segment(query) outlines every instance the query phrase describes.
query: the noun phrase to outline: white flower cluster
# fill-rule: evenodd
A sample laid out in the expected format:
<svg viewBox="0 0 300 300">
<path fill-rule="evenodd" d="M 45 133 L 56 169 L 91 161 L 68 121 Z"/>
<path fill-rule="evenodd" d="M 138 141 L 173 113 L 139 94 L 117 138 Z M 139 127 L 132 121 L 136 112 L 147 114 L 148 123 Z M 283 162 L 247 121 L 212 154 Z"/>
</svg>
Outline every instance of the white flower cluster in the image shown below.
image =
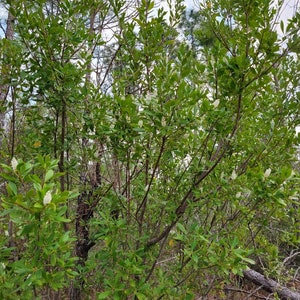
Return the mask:
<svg viewBox="0 0 300 300">
<path fill-rule="evenodd" d="M 216 100 L 212 103 L 213 108 L 216 109 L 219 105 L 220 101 L 218 99 Z"/>
<path fill-rule="evenodd" d="M 233 170 L 230 178 L 233 180 L 235 180 L 237 177 L 238 176 L 235 170 Z"/>
<path fill-rule="evenodd" d="M 16 171 L 18 164 L 18 162 L 14 156 L 11 161 L 11 165 L 14 172 Z"/>
<path fill-rule="evenodd" d="M 43 202 L 43 203 L 45 206 L 51 203 L 52 198 L 51 191 L 47 191 L 44 197 Z"/>
<path fill-rule="evenodd" d="M 270 168 L 266 169 L 266 171 L 264 173 L 264 179 L 268 178 L 269 177 L 271 173 L 271 169 Z"/>
</svg>

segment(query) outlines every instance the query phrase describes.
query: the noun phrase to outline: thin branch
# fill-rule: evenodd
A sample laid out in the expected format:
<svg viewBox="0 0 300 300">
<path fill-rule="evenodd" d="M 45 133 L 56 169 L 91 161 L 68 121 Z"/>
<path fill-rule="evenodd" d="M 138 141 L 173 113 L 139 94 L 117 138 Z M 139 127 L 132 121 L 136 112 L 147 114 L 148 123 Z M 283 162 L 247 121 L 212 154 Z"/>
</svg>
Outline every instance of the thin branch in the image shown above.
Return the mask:
<svg viewBox="0 0 300 300">
<path fill-rule="evenodd" d="M 247 298 L 244 299 L 249 299 L 249 298 L 254 296 L 255 297 L 258 299 L 263 299 L 265 300 L 269 298 L 262 296 L 254 294 L 259 290 L 263 288 L 261 286 L 254 291 L 255 292 L 250 292 L 245 290 L 236 288 L 228 287 L 225 288 L 226 291 L 230 291 L 238 293 L 248 294 Z"/>
<path fill-rule="evenodd" d="M 112 58 L 106 70 L 103 78 L 100 84 L 99 85 L 100 89 L 101 88 L 105 81 L 112 67 L 117 55 L 120 50 L 122 46 L 122 44 L 119 44 L 119 45 Z"/>
<path fill-rule="evenodd" d="M 166 136 L 162 136 L 162 141 L 160 149 L 159 154 L 152 172 L 150 180 L 148 184 L 146 192 L 142 201 L 137 210 L 136 215 L 137 217 L 140 210 L 142 210 L 141 213 L 141 215 L 139 219 L 139 222 L 142 223 L 143 218 L 145 210 L 145 207 L 150 189 L 156 172 L 158 168 L 161 158 L 165 148 L 166 140 L 167 140 Z"/>
</svg>

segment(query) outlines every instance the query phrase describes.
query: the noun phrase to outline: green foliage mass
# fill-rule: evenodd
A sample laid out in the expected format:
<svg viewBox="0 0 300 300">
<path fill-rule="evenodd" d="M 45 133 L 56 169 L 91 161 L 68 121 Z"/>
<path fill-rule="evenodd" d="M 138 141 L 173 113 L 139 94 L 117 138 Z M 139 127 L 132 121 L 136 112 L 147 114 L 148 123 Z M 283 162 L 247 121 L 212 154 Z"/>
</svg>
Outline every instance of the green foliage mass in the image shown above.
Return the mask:
<svg viewBox="0 0 300 300">
<path fill-rule="evenodd" d="M 67 200 L 76 197 L 76 194 L 68 192 L 61 192 L 54 180 L 61 175 L 53 171 L 58 161 L 51 161 L 49 157 L 37 156 L 37 161 L 31 162 L 15 161 L 15 165 L 10 166 L 1 164 L 2 171 L 1 177 L 6 180 L 6 193 L 1 199 L 1 226 L 1 250 L 0 254 L 1 264 L 0 280 L 2 289 L 0 293 L 1 299 L 14 299 L 19 295 L 27 299 L 37 297 L 46 285 L 55 291 L 68 286 L 70 279 L 76 275 L 74 268 L 75 259 L 71 254 L 74 239 L 69 231 L 64 231 L 63 223 L 72 221 L 65 217 Z M 48 197 L 49 203 L 44 200 Z"/>
<path fill-rule="evenodd" d="M 282 262 L 299 244 L 299 143 L 295 130 L 299 123 L 299 56 L 297 44 L 299 17 L 298 13 L 286 24 L 281 23 L 281 36 L 275 27 L 281 2 L 275 7 L 272 1 L 201 1 L 198 11 L 185 11 L 182 1 L 167 1 L 167 8 L 159 8 L 155 2 L 143 0 L 134 5 L 125 1 L 5 1 L 7 8 L 15 18 L 13 39 L 2 38 L 0 42 L 1 64 L 0 73 L 1 111 L 6 121 L 1 128 L 0 171 L 0 299 L 41 299 L 45 297 L 79 299 L 189 299 L 211 294 L 223 298 L 223 287 L 234 275 L 243 276 L 243 271 L 253 266 L 279 280 L 289 280 L 296 272 L 293 265 L 285 266 Z M 7 88 L 6 98 L 1 96 Z"/>
</svg>

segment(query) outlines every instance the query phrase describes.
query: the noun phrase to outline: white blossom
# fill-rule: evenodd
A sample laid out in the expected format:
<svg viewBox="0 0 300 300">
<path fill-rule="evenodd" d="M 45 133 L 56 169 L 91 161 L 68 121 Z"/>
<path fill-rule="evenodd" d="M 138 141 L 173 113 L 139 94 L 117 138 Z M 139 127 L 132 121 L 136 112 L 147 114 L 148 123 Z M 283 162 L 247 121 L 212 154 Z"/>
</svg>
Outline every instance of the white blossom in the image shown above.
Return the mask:
<svg viewBox="0 0 300 300">
<path fill-rule="evenodd" d="M 11 164 L 13 171 L 16 171 L 18 164 L 18 162 L 14 156 L 11 161 Z"/>
<path fill-rule="evenodd" d="M 271 173 L 271 169 L 270 168 L 266 169 L 266 170 L 264 174 L 264 179 L 268 178 L 269 177 Z"/>
<path fill-rule="evenodd" d="M 44 205 L 50 204 L 52 199 L 51 191 L 47 191 L 44 197 L 43 202 Z"/>
<path fill-rule="evenodd" d="M 184 159 L 183 158 L 182 164 L 183 162 L 183 167 L 185 168 L 189 168 L 187 167 L 189 166 L 191 161 L 192 161 L 192 158 L 188 153 Z"/>
<path fill-rule="evenodd" d="M 236 194 L 236 198 L 240 198 L 242 194 L 241 192 L 237 192 Z"/>
<path fill-rule="evenodd" d="M 237 174 L 235 170 L 233 170 L 230 178 L 233 180 L 235 180 L 237 178 Z"/>
<path fill-rule="evenodd" d="M 146 101 L 149 102 L 152 98 L 156 98 L 157 96 L 156 92 L 152 93 L 148 93 L 146 96 Z"/>
<path fill-rule="evenodd" d="M 217 108 L 219 104 L 220 101 L 218 99 L 216 100 L 215 100 L 212 104 L 214 108 Z"/>
</svg>

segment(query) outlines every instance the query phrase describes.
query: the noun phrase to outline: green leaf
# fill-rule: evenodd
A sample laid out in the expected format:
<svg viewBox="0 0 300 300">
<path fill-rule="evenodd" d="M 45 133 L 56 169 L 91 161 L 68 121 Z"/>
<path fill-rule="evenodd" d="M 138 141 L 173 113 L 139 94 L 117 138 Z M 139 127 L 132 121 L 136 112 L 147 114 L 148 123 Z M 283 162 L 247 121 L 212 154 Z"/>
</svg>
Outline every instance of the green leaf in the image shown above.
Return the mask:
<svg viewBox="0 0 300 300">
<path fill-rule="evenodd" d="M 48 170 L 45 176 L 45 182 L 46 182 L 53 177 L 54 173 L 54 171 L 50 169 L 51 170 Z"/>
<path fill-rule="evenodd" d="M 10 194 L 12 193 L 13 195 L 17 195 L 17 187 L 15 183 L 10 181 L 7 186 L 7 188 Z"/>
<path fill-rule="evenodd" d="M 40 209 L 44 207 L 41 203 L 35 203 L 33 207 L 36 208 Z"/>
<path fill-rule="evenodd" d="M 12 170 L 13 169 L 9 166 L 5 164 L 0 163 L 0 167 L 8 172 L 11 172 Z"/>
<path fill-rule="evenodd" d="M 66 223 L 71 222 L 71 220 L 60 216 L 55 215 L 51 218 L 54 220 L 58 222 Z"/>
<path fill-rule="evenodd" d="M 286 206 L 287 205 L 284 199 L 275 197 L 276 202 L 281 205 L 284 206 Z"/>
<path fill-rule="evenodd" d="M 1 173 L 0 176 L 7 180 L 12 182 L 16 182 L 17 180 L 18 179 L 10 175 L 3 173 Z"/>
<path fill-rule="evenodd" d="M 42 189 L 42 188 L 41 184 L 37 182 L 33 182 L 34 189 L 37 191 L 41 191 Z"/>
<path fill-rule="evenodd" d="M 104 292 L 103 292 L 99 294 L 97 294 L 97 299 L 99 300 L 104 299 L 108 299 L 106 298 L 112 295 L 111 291 L 106 291 Z"/>
<path fill-rule="evenodd" d="M 280 25 L 280 27 L 283 34 L 284 32 L 284 24 L 283 20 L 281 20 Z"/>
<path fill-rule="evenodd" d="M 32 224 L 25 225 L 22 231 L 22 235 L 27 235 L 33 231 L 35 229 L 36 225 L 37 224 L 32 223 Z"/>
<path fill-rule="evenodd" d="M 55 266 L 57 261 L 56 258 L 56 256 L 55 255 L 51 255 L 50 258 L 50 262 L 51 266 Z"/>
<path fill-rule="evenodd" d="M 249 258 L 245 257 L 241 257 L 243 261 L 253 265 L 255 264 L 255 261 Z"/>
<path fill-rule="evenodd" d="M 145 295 L 138 292 L 136 292 L 135 295 L 137 298 L 137 299 L 142 300 L 147 299 L 147 297 Z"/>
<path fill-rule="evenodd" d="M 72 199 L 78 197 L 79 193 L 76 191 L 70 191 L 67 198 L 70 199 Z"/>
<path fill-rule="evenodd" d="M 176 226 L 182 233 L 186 233 L 186 230 L 184 226 L 182 225 L 184 224 L 178 223 L 177 222 Z"/>
</svg>

